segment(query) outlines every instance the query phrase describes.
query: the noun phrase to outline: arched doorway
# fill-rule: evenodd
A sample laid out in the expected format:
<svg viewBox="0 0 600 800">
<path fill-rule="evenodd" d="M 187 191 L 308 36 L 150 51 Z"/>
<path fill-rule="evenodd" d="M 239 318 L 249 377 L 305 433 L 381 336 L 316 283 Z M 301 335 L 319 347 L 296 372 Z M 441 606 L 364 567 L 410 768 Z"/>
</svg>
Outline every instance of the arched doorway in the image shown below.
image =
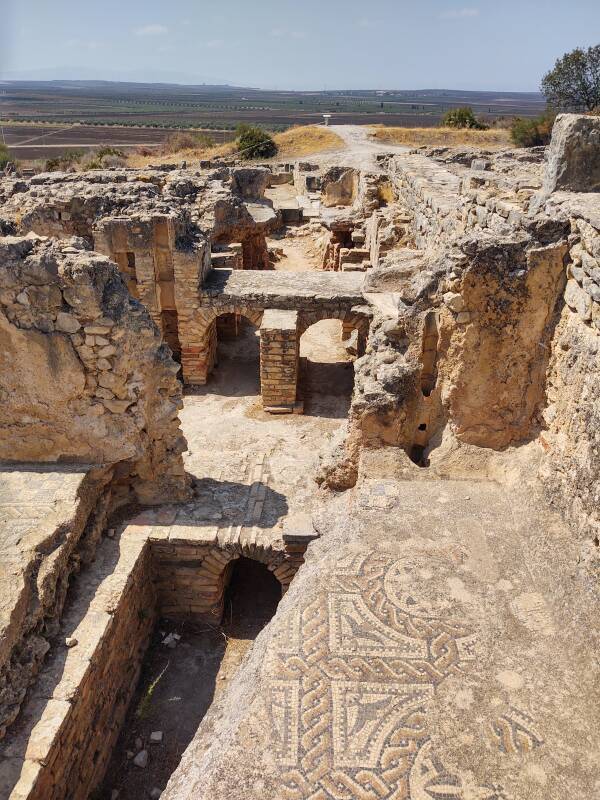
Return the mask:
<svg viewBox="0 0 600 800">
<path fill-rule="evenodd" d="M 214 366 L 210 380 L 217 385 L 228 394 L 260 395 L 260 347 L 259 320 L 250 318 L 234 311 L 220 314 L 213 322 L 213 333 L 215 341 L 215 353 Z"/>
<path fill-rule="evenodd" d="M 225 593 L 222 625 L 226 633 L 240 639 L 254 639 L 275 614 L 282 592 L 282 585 L 264 563 L 245 557 L 240 557 L 229 564 L 228 584 Z"/>
<path fill-rule="evenodd" d="M 340 319 L 324 319 L 311 324 L 302 334 L 300 340 L 300 370 L 299 393 L 304 402 L 304 413 L 339 417 L 347 415 L 354 384 L 354 370 L 353 363 L 356 356 L 347 345 L 343 338 L 343 325 Z"/>
</svg>

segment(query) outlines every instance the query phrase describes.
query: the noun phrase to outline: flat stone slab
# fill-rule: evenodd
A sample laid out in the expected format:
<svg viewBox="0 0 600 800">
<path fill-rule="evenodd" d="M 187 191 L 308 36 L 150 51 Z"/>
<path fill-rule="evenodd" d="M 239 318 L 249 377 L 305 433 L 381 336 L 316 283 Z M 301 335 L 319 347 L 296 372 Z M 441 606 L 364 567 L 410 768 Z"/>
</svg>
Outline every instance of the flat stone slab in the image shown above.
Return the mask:
<svg viewBox="0 0 600 800">
<path fill-rule="evenodd" d="M 19 550 L 24 538 L 28 532 L 41 531 L 40 522 L 49 515 L 56 513 L 60 516 L 61 503 L 72 503 L 88 471 L 85 466 L 76 466 L 49 464 L 20 464 L 0 464 L 0 551 L 6 555 Z"/>
<path fill-rule="evenodd" d="M 247 303 L 259 304 L 271 308 L 288 308 L 311 301 L 315 304 L 324 303 L 362 303 L 362 287 L 365 275 L 330 272 L 299 272 L 214 269 L 209 273 L 200 294 L 212 298 L 217 298 L 240 304 Z"/>
<path fill-rule="evenodd" d="M 599 592 L 577 569 L 577 548 L 560 519 L 544 510 L 543 500 L 530 489 L 508 491 L 491 482 L 403 481 L 367 479 L 355 492 L 352 504 L 342 495 L 318 519 L 322 538 L 310 546 L 306 560 L 268 628 L 262 633 L 224 698 L 213 705 L 164 792 L 164 800 L 262 800 L 266 797 L 311 800 L 545 800 L 551 798 L 599 796 L 600 777 L 598 773 L 600 709 L 596 701 Z"/>
</svg>

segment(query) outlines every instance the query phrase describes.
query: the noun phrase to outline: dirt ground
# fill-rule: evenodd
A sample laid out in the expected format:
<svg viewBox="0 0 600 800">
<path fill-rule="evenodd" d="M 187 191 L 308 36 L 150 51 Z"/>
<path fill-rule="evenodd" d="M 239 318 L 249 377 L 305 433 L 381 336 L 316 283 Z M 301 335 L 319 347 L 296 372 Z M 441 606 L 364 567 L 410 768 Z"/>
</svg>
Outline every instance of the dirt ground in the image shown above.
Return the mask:
<svg viewBox="0 0 600 800">
<path fill-rule="evenodd" d="M 236 561 L 226 596 L 223 623 L 217 627 L 187 623 L 176 623 L 166 619 L 159 620 L 144 662 L 141 678 L 107 772 L 107 776 L 98 798 L 109 800 L 118 792 L 118 800 L 139 800 L 150 796 L 153 790 L 163 790 L 211 704 L 223 691 L 237 670 L 254 639 L 274 614 L 280 597 L 280 585 L 263 564 L 243 558 Z M 142 748 L 148 752 L 148 764 L 143 768 L 135 765 L 133 759 Z M 173 632 L 181 637 L 173 649 L 164 643 L 165 638 Z M 151 742 L 151 733 L 162 731 L 162 742 Z"/>
<path fill-rule="evenodd" d="M 275 248 L 283 251 L 274 265 L 277 271 L 309 271 L 321 269 L 323 248 L 315 235 L 299 235 L 292 238 L 277 239 L 277 238 L 268 239 L 267 243 L 270 248 Z"/>
</svg>

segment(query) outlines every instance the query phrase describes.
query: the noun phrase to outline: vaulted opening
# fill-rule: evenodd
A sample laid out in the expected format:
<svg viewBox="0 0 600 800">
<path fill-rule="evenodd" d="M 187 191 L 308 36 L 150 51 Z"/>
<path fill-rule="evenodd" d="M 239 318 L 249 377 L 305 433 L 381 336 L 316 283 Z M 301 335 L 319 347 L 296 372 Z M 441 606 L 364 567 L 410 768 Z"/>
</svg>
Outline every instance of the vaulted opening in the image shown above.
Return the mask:
<svg viewBox="0 0 600 800">
<path fill-rule="evenodd" d="M 241 557 L 232 562 L 229 583 L 226 590 L 222 625 L 227 634 L 235 634 L 241 638 L 254 638 L 275 614 L 281 595 L 282 587 L 271 571 L 263 563 L 245 557 Z"/>
<path fill-rule="evenodd" d="M 226 393 L 260 395 L 260 337 L 258 327 L 245 317 L 236 313 L 227 313 L 219 316 L 215 322 L 217 343 L 215 365 L 210 382 L 217 382 L 221 389 L 227 389 Z"/>
<path fill-rule="evenodd" d="M 348 411 L 354 384 L 354 363 L 356 352 L 352 347 L 349 339 L 343 339 L 343 325 L 339 319 L 326 319 L 315 323 L 305 330 L 300 339 L 300 370 L 299 393 L 304 403 L 304 413 L 327 414 L 325 406 L 330 406 L 335 416 L 345 416 Z"/>
</svg>

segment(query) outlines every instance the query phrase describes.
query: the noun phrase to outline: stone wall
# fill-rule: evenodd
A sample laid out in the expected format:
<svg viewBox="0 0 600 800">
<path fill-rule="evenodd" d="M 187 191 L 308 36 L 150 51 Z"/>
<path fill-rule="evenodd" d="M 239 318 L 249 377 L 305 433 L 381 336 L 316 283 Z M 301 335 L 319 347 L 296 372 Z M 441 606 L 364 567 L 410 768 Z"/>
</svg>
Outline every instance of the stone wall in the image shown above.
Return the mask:
<svg viewBox="0 0 600 800">
<path fill-rule="evenodd" d="M 140 669 L 157 615 L 219 624 L 223 613 L 224 596 L 233 563 L 240 555 L 263 562 L 280 582 L 283 595 L 303 561 L 308 540 L 315 535 L 300 524 L 284 533 L 291 541 L 280 541 L 271 548 L 231 540 L 227 544 L 219 543 L 210 528 L 174 524 L 173 506 L 140 513 L 135 519 L 110 531 L 95 551 L 94 563 L 73 582 L 61 622 L 60 637 L 55 638 L 42 675 L 31 689 L 15 725 L 9 730 L 0 762 L 0 796 L 16 800 L 63 800 L 66 786 L 73 800 L 86 800 L 102 780 L 139 677 Z M 256 482 L 248 511 L 250 524 L 260 519 L 264 497 L 262 484 Z"/>
<path fill-rule="evenodd" d="M 0 578 L 2 593 L 0 608 L 0 740 L 17 716 L 29 685 L 35 678 L 50 647 L 50 640 L 58 632 L 70 578 L 82 565 L 91 562 L 112 501 L 110 485 L 113 471 L 109 468 L 88 468 L 61 465 L 53 466 L 18 465 L 0 467 L 0 492 L 3 539 L 0 545 Z M 41 563 L 41 554 L 47 555 Z"/>
<path fill-rule="evenodd" d="M 213 539 L 202 544 L 198 539 L 198 530 L 196 527 L 193 538 L 186 539 L 184 531 L 173 533 L 168 540 L 152 542 L 152 552 L 158 601 L 161 614 L 168 617 L 201 620 L 215 625 L 221 623 L 226 589 L 235 560 L 242 555 L 264 563 L 280 582 L 284 593 L 301 564 L 306 545 L 286 544 L 281 550 L 247 546 L 243 548 L 237 543 L 222 547 Z M 255 484 L 256 503 L 262 503 L 264 496 L 260 496 L 264 489 L 261 484 Z"/>
<path fill-rule="evenodd" d="M 138 537 L 133 530 L 118 543 L 105 540 L 98 553 L 98 563 L 111 571 L 105 578 L 101 569 L 80 578 L 62 622 L 67 644 L 55 648 L 46 664 L 43 677 L 34 687 L 17 725 L 7 738 L 5 751 L 8 755 L 0 767 L 0 792 L 13 800 L 63 800 L 66 790 L 71 800 L 86 800 L 102 779 L 138 680 L 141 664 L 155 620 L 155 602 L 149 546 L 145 538 Z"/>
<path fill-rule="evenodd" d="M 536 414 L 543 397 L 545 368 L 556 304 L 564 288 L 566 242 L 537 248 L 519 241 L 481 238 L 463 242 L 463 251 L 468 259 L 460 277 L 450 283 L 454 289 L 443 293 L 443 311 L 440 317 L 440 338 L 438 358 L 438 383 L 444 415 L 454 435 L 462 442 L 498 449 L 512 443 L 525 441 L 536 433 Z"/>
<path fill-rule="evenodd" d="M 544 426 L 540 439 L 544 452 L 540 474 L 551 502 L 563 512 L 575 531 L 593 551 L 597 547 L 600 534 L 600 408 L 600 221 L 597 195 L 586 202 L 575 196 L 564 196 L 561 203 L 553 202 L 553 213 L 568 213 L 571 219 L 570 258 L 564 301 L 553 336 L 546 382 L 546 402 L 543 414 Z"/>
<path fill-rule="evenodd" d="M 3 417 L 0 423 L 0 459 L 11 461 L 55 461 L 105 464 L 124 463 L 128 483 L 142 503 L 186 496 L 187 486 L 181 454 L 187 447 L 180 430 L 177 412 L 181 405 L 181 386 L 175 377 L 178 369 L 144 307 L 131 299 L 115 265 L 102 256 L 80 249 L 76 240 L 57 242 L 44 241 L 34 235 L 26 238 L 7 238 L 0 240 L 0 336 L 3 344 L 0 356 L 0 384 L 3 395 Z"/>
</svg>

